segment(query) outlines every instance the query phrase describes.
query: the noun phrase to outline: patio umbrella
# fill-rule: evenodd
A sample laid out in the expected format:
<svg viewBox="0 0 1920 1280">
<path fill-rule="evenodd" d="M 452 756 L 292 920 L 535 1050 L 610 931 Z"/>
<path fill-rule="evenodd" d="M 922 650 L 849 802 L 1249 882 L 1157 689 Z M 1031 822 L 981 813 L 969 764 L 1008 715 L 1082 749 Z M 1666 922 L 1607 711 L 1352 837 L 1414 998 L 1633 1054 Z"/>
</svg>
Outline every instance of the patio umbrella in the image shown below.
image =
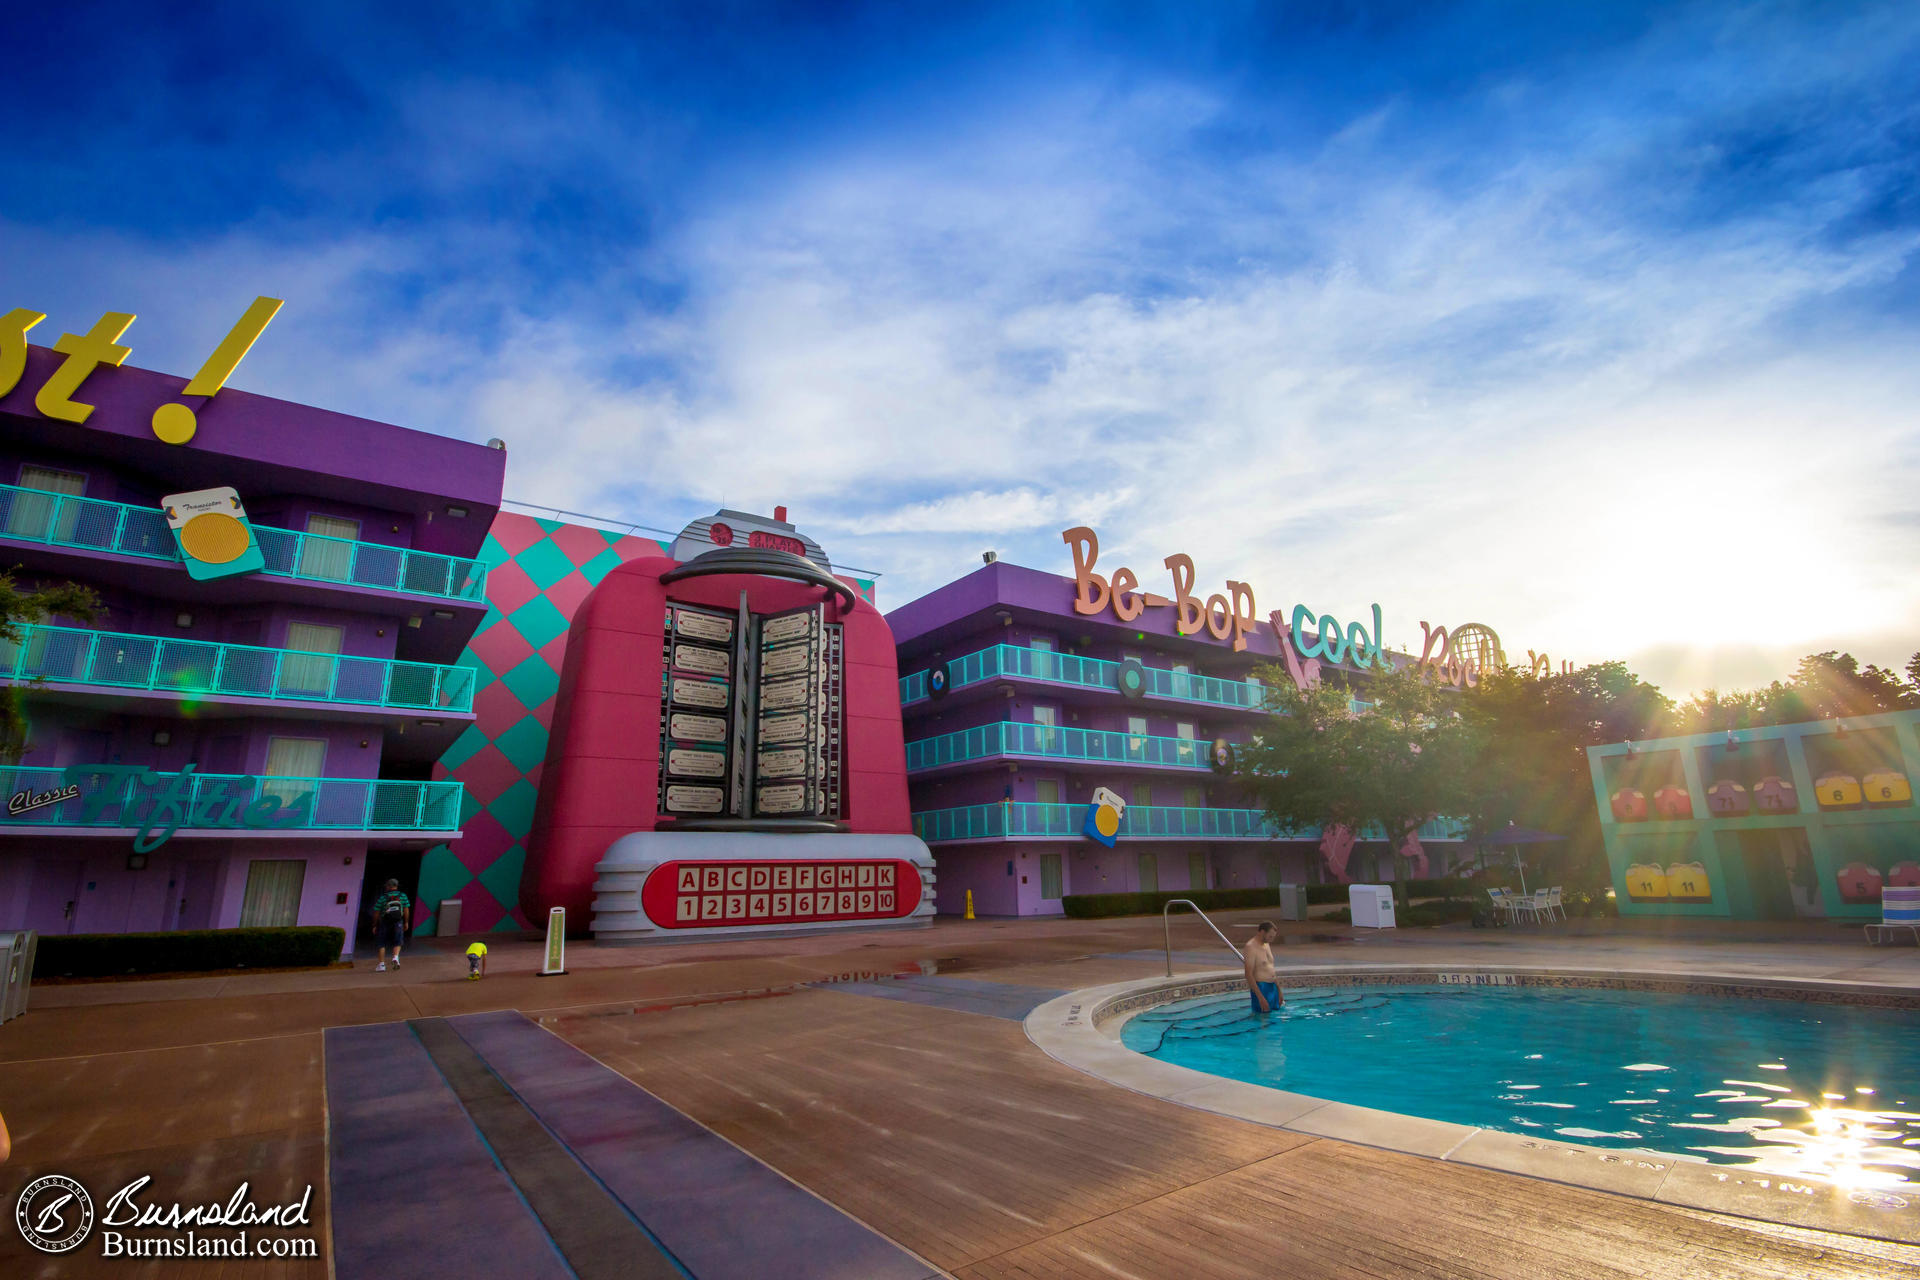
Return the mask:
<svg viewBox="0 0 1920 1280">
<path fill-rule="evenodd" d="M 1510 821 L 1505 827 L 1492 832 L 1470 837 L 1464 842 L 1467 847 L 1512 847 L 1516 870 L 1519 875 L 1523 894 L 1527 892 L 1523 866 L 1521 865 L 1518 845 L 1564 841 L 1566 837 L 1533 829 L 1519 827 Z"/>
</svg>

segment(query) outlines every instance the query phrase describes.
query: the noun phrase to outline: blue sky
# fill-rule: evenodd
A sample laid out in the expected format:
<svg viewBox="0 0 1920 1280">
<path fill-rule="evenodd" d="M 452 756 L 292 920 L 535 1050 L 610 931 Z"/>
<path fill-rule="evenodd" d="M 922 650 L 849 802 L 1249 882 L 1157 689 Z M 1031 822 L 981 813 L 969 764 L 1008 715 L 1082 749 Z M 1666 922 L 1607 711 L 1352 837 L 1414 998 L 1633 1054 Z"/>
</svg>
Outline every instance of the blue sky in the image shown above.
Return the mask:
<svg viewBox="0 0 1920 1280">
<path fill-rule="evenodd" d="M 17 125 L 0 155 L 0 306 L 33 305 L 69 331 L 109 308 L 138 312 L 131 363 L 189 373 L 256 293 L 288 300 L 233 385 L 448 434 L 510 442 L 509 496 L 673 527 L 716 506 L 785 506 L 839 561 L 886 570 L 881 599 L 896 604 L 971 568 L 984 548 L 1038 567 L 1067 568 L 1060 528 L 1093 523 L 1108 567 L 1124 561 L 1158 587 L 1166 553 L 1192 553 L 1203 583 L 1253 582 L 1263 610 L 1301 602 L 1351 619 L 1382 603 L 1390 643 L 1418 643 L 1419 623 L 1491 622 L 1508 645 L 1583 661 L 1625 656 L 1673 692 L 1772 679 L 1810 648 L 1844 647 L 1883 663 L 1920 649 L 1920 358 L 1920 11 L 1910 4 L 1645 6 L 1236 4 L 353 6 L 31 8 L 9 20 Z"/>
</svg>

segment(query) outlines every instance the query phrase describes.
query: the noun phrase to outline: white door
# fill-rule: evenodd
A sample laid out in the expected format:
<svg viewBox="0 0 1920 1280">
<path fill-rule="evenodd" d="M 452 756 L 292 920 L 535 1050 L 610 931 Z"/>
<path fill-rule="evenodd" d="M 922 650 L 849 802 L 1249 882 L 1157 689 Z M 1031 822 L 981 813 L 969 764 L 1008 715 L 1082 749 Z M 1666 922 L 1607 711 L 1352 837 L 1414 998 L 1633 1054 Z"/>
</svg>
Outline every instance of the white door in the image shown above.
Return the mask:
<svg viewBox="0 0 1920 1280">
<path fill-rule="evenodd" d="M 350 581 L 355 548 L 353 542 L 358 539 L 359 527 L 357 521 L 322 515 L 309 515 L 305 532 L 311 536 L 301 539 L 298 572 L 301 576 L 322 578 L 338 581 Z"/>
<path fill-rule="evenodd" d="M 338 655 L 345 639 L 342 627 L 297 623 L 288 624 L 285 648 L 290 651 L 280 658 L 278 690 L 284 694 L 326 697 L 333 692 L 338 663 L 336 658 L 322 655 Z"/>
</svg>

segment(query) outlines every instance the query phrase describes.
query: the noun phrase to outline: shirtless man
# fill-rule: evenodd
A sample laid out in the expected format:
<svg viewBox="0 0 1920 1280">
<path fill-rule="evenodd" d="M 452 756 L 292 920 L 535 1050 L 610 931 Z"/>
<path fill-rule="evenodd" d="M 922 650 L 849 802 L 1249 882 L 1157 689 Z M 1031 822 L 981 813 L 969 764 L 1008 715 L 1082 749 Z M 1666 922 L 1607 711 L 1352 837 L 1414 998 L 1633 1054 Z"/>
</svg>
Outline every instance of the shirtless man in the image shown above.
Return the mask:
<svg viewBox="0 0 1920 1280">
<path fill-rule="evenodd" d="M 1278 984 L 1270 944 L 1278 932 L 1272 922 L 1261 922 L 1243 952 L 1244 968 L 1254 1014 L 1262 1014 L 1278 1010 L 1283 1001 Z"/>
</svg>

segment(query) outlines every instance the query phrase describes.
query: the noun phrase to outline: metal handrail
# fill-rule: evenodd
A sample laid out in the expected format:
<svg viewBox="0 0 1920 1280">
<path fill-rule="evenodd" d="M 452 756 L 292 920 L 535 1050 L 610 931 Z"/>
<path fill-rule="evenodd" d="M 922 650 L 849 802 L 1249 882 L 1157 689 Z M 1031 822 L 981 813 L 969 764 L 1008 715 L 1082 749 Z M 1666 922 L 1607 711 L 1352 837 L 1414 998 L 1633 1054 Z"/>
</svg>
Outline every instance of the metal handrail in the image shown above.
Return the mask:
<svg viewBox="0 0 1920 1280">
<path fill-rule="evenodd" d="M 1225 936 L 1198 905 L 1189 899 L 1171 899 L 1163 907 L 1163 923 L 1166 954 L 1166 976 L 1173 977 L 1173 970 L 1171 956 L 1170 927 L 1170 908 L 1175 905 L 1185 905 L 1191 908 L 1209 927 L 1236 958 L 1244 962 L 1244 958 L 1239 950 Z"/>
<path fill-rule="evenodd" d="M 250 526 L 264 562 L 261 574 L 321 584 L 379 589 L 446 600 L 484 604 L 488 567 L 485 562 L 415 550 L 407 547 L 328 537 L 254 522 Z M 0 484 L 0 540 L 21 541 L 86 552 L 101 552 L 180 564 L 183 557 L 160 509 Z"/>
<path fill-rule="evenodd" d="M 20 626 L 18 642 L 0 641 L 0 681 L 36 681 L 170 693 L 338 703 L 420 711 L 471 712 L 475 682 L 472 668 L 460 665 L 414 663 L 399 660 L 33 624 Z"/>
</svg>

